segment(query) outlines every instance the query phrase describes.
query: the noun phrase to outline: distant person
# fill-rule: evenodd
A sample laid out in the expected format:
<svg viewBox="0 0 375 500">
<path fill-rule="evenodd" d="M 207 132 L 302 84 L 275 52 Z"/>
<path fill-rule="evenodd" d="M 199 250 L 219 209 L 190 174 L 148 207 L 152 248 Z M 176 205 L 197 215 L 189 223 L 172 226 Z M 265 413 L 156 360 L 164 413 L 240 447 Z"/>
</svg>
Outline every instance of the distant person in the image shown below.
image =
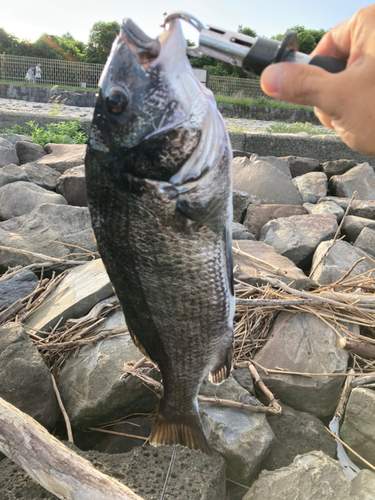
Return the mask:
<svg viewBox="0 0 375 500">
<path fill-rule="evenodd" d="M 40 63 L 37 63 L 36 67 L 35 68 L 35 79 L 37 84 L 42 84 L 42 72 L 40 67 Z"/>
<path fill-rule="evenodd" d="M 34 72 L 32 67 L 30 67 L 26 74 L 26 78 L 29 84 L 35 84 Z"/>
</svg>

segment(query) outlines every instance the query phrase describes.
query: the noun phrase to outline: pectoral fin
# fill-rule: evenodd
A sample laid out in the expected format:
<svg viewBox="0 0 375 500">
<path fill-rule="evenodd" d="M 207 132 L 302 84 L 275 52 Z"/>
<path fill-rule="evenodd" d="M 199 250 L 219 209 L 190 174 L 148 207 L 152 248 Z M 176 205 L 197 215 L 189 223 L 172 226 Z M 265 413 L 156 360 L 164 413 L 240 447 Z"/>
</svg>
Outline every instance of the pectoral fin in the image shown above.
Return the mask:
<svg viewBox="0 0 375 500">
<path fill-rule="evenodd" d="M 221 218 L 223 209 L 223 200 L 219 197 L 211 198 L 205 205 L 199 202 L 189 201 L 183 198 L 179 199 L 176 206 L 176 210 L 183 214 L 186 218 L 200 223 L 208 227 L 218 234 L 222 226 L 222 222 Z"/>
<path fill-rule="evenodd" d="M 229 347 L 225 354 L 223 361 L 216 366 L 213 370 L 209 372 L 209 379 L 212 384 L 218 385 L 225 381 L 229 377 L 232 367 L 232 347 Z"/>
</svg>

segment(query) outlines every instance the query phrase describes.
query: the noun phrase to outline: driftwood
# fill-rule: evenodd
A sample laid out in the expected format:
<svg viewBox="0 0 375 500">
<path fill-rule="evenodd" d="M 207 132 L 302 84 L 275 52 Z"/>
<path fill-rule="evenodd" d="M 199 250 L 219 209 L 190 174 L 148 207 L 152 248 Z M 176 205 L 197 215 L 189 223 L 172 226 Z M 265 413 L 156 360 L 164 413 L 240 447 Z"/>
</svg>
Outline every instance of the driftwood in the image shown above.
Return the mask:
<svg viewBox="0 0 375 500">
<path fill-rule="evenodd" d="M 118 481 L 98 471 L 87 461 L 66 447 L 50 434 L 39 424 L 33 419 L 2 399 L 0 397 L 0 451 L 21 467 L 37 482 L 50 492 L 62 500 L 143 500 L 137 494 Z"/>
<path fill-rule="evenodd" d="M 339 347 L 350 352 L 358 355 L 364 358 L 368 358 L 375 359 L 375 345 L 364 342 L 354 340 L 346 337 L 341 337 L 337 342 L 338 347 Z"/>
<path fill-rule="evenodd" d="M 350 369 L 343 388 L 340 399 L 336 408 L 334 415 L 340 421 L 342 418 L 344 414 L 346 406 L 347 403 L 351 392 L 351 385 L 354 378 L 355 373 L 353 369 Z"/>
</svg>

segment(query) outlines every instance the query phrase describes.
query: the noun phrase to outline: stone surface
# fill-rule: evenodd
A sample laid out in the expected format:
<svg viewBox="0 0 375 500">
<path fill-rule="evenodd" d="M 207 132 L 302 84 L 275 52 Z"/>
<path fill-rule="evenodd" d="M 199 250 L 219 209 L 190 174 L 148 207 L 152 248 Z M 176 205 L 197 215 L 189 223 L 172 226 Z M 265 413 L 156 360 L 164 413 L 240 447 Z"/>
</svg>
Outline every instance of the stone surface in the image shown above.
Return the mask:
<svg viewBox="0 0 375 500">
<path fill-rule="evenodd" d="M 274 440 L 274 436 L 264 414 L 247 412 L 239 409 L 218 406 L 200 403 L 200 414 L 204 431 L 211 449 L 220 453 L 227 465 L 227 477 L 242 484 L 250 484 L 259 472 L 261 463 L 267 454 Z"/>
<path fill-rule="evenodd" d="M 354 199 L 349 209 L 348 214 L 351 215 L 371 219 L 375 220 L 375 200 L 369 200 L 361 201 L 363 200 Z M 337 204 L 345 211 L 348 207 L 350 202 L 350 198 L 326 197 L 319 200 L 318 204 L 328 201 L 333 202 Z"/>
<path fill-rule="evenodd" d="M 315 450 L 323 452 L 330 457 L 335 458 L 337 446 L 334 438 L 327 434 L 323 424 L 319 419 L 308 413 L 295 410 L 282 403 L 282 415 L 268 415 L 267 420 L 275 436 L 275 440 L 270 451 L 261 467 L 270 471 L 285 467 L 292 463 L 296 456 L 311 452 Z"/>
<path fill-rule="evenodd" d="M 329 457 L 323 453 L 315 451 L 307 454 L 298 456 L 290 466 L 271 472 L 264 470 L 242 500 L 343 500 L 355 500 L 350 494 L 351 483 L 344 475 L 338 462 Z"/>
<path fill-rule="evenodd" d="M 66 171 L 59 179 L 56 188 L 57 192 L 64 196 L 67 200 L 68 204 L 76 206 L 87 206 L 86 184 L 85 175 L 85 169 L 84 164 L 80 166 L 74 167 Z"/>
<path fill-rule="evenodd" d="M 63 325 L 67 319 L 74 318 L 79 318 L 86 315 L 97 303 L 113 294 L 113 290 L 108 276 L 101 259 L 97 259 L 86 264 L 73 268 L 50 294 L 47 301 L 40 306 L 32 315 L 28 317 L 26 324 L 30 327 L 38 330 L 49 331 L 62 318 L 59 326 Z"/>
<path fill-rule="evenodd" d="M 352 480 L 351 491 L 353 497 L 357 496 L 358 500 L 372 500 L 375 498 L 374 494 L 375 490 L 375 473 L 371 471 L 367 470 L 363 470 Z"/>
<path fill-rule="evenodd" d="M 327 176 L 322 172 L 312 172 L 293 178 L 293 183 L 297 188 L 300 193 L 304 203 L 316 203 L 321 198 L 327 196 L 327 189 L 328 183 Z"/>
<path fill-rule="evenodd" d="M 13 144 L 9 141 L 6 139 L 2 137 L 0 137 L 0 146 L 4 148 L 13 148 Z"/>
<path fill-rule="evenodd" d="M 327 373 L 346 372 L 349 354 L 336 346 L 337 335 L 328 325 L 313 314 L 303 313 L 294 314 L 283 312 L 276 317 L 267 341 L 264 345 L 254 356 L 255 361 L 266 368 L 274 369 L 277 367 L 296 372 L 321 373 Z M 321 418 L 331 415 L 335 409 L 340 396 L 344 377 L 317 376 L 307 377 L 274 373 L 262 374 L 262 379 L 277 399 L 297 410 L 304 411 Z M 359 333 L 359 325 L 346 325 L 354 333 Z"/>
<path fill-rule="evenodd" d="M 208 397 L 230 400 L 247 404 L 258 405 L 259 403 L 237 380 L 234 376 L 234 372 L 232 372 L 229 377 L 229 378 L 219 385 L 215 385 L 209 381 L 208 376 L 204 379 L 199 392 L 200 395 Z"/>
<path fill-rule="evenodd" d="M 33 143 L 28 141 L 24 141 L 20 140 L 15 143 L 15 147 L 20 164 L 21 165 L 31 162 L 37 161 L 38 160 L 47 154 L 44 148 L 38 144 Z"/>
<path fill-rule="evenodd" d="M 325 162 L 322 165 L 323 172 L 327 175 L 328 179 L 335 175 L 341 175 L 345 173 L 349 170 L 357 165 L 357 162 L 350 160 L 341 159 L 343 160 L 336 160 Z"/>
<path fill-rule="evenodd" d="M 290 169 L 289 162 L 285 160 L 272 156 L 262 156 L 252 155 L 251 160 L 255 161 L 258 159 L 266 162 L 272 165 L 289 178 L 293 178 L 292 177 Z"/>
<path fill-rule="evenodd" d="M 38 282 L 38 278 L 34 273 L 26 269 L 19 272 L 11 278 L 4 281 L 0 281 L 0 309 L 5 305 L 8 307 L 18 300 L 27 296 L 33 292 L 37 286 Z"/>
<path fill-rule="evenodd" d="M 156 448 L 148 446 L 134 448 L 131 452 L 112 455 L 95 451 L 83 452 L 74 446 L 69 445 L 75 452 L 91 462 L 93 466 L 103 473 L 115 478 L 133 490 L 144 500 L 160 500 L 171 459 L 173 447 L 167 446 Z M 178 445 L 171 479 L 164 500 L 225 500 L 225 461 L 217 454 L 211 457 Z M 9 459 L 5 459 L 0 465 L 0 499 L 5 500 L 38 500 L 42 499 L 53 500 L 58 499 L 35 482 L 20 468 L 13 463 Z"/>
<path fill-rule="evenodd" d="M 243 191 L 233 190 L 233 222 L 242 223 L 246 215 L 246 211 L 248 206 L 251 202 L 251 198 L 249 194 Z"/>
<path fill-rule="evenodd" d="M 326 284 L 330 284 L 335 282 L 344 276 L 356 262 L 364 256 L 362 252 L 346 242 L 342 241 L 336 242 L 334 246 L 329 249 L 333 241 L 325 241 L 320 244 L 316 250 L 313 257 L 312 268 L 313 271 L 311 277 L 314 281 L 322 285 Z M 358 275 L 373 269 L 373 264 L 368 258 L 356 265 L 350 276 Z"/>
<path fill-rule="evenodd" d="M 31 162 L 33 163 L 28 163 L 19 167 L 28 176 L 28 180 L 39 186 L 43 188 L 51 191 L 55 191 L 57 182 L 61 174 L 57 171 L 45 165 L 35 163 Z"/>
<path fill-rule="evenodd" d="M 27 174 L 21 167 L 12 164 L 4 167 L 0 168 L 0 188 L 5 185 L 11 183 L 21 181 L 30 181 Z"/>
<path fill-rule="evenodd" d="M 259 160 L 253 162 L 246 158 L 236 158 L 233 162 L 233 188 L 239 190 L 249 193 L 254 204 L 279 204 L 302 205 L 302 199 L 300 195 L 290 179 L 269 163 Z"/>
<path fill-rule="evenodd" d="M 0 397 L 7 401 L 29 415 L 50 430 L 55 426 L 60 416 L 60 412 L 55 395 L 50 374 L 38 350 L 32 343 L 22 326 L 14 323 L 6 323 L 0 330 Z"/>
<path fill-rule="evenodd" d="M 279 279 L 287 284 L 293 283 L 293 288 L 308 290 L 311 286 L 311 282 L 300 269 L 297 268 L 292 261 L 280 255 L 270 246 L 262 242 L 246 240 L 243 241 L 237 240 L 235 246 L 245 253 L 262 260 L 274 267 L 271 268 L 248 259 L 247 257 L 241 256 L 234 253 L 233 255 L 235 270 L 234 275 L 236 279 L 250 284 L 254 286 L 260 286 L 268 283 L 262 278 L 269 277 Z M 278 274 L 272 268 L 283 270 Z"/>
<path fill-rule="evenodd" d="M 86 152 L 86 145 L 68 144 L 54 144 L 50 143 L 45 146 L 45 149 L 49 154 L 38 160 L 36 163 L 46 165 L 62 173 L 71 168 L 83 164 Z"/>
<path fill-rule="evenodd" d="M 342 226 L 342 232 L 350 242 L 354 242 L 364 228 L 375 229 L 375 220 L 371 219 L 366 219 L 366 218 L 349 215 L 345 219 Z"/>
<path fill-rule="evenodd" d="M 361 200 L 375 200 L 375 173 L 373 168 L 367 163 L 364 163 L 349 170 L 349 171 L 342 175 L 333 176 L 330 180 L 329 185 L 329 189 L 335 196 L 351 198 L 355 191 L 357 193 L 357 197 Z"/>
<path fill-rule="evenodd" d="M 13 164 L 18 165 L 19 165 L 19 161 L 15 148 L 12 146 L 11 148 L 2 146 L 0 144 L 0 168 L 6 166 Z"/>
<path fill-rule="evenodd" d="M 254 235 L 259 240 L 261 230 L 264 225 L 271 220 L 274 220 L 283 217 L 289 217 L 295 215 L 303 215 L 307 214 L 307 210 L 303 207 L 298 205 L 288 205 L 270 204 L 256 205 L 250 204 L 247 209 L 246 217 L 243 223 Z"/>
<path fill-rule="evenodd" d="M 371 464 L 375 464 L 375 421 L 374 417 L 375 411 L 375 391 L 370 389 L 357 387 L 352 390 L 346 408 L 344 420 L 340 432 L 341 439 L 355 451 Z M 353 454 L 349 453 L 351 459 L 362 468 L 366 466 L 356 457 Z"/>
<path fill-rule="evenodd" d="M 368 254 L 373 258 L 375 258 L 375 230 L 366 227 L 362 229 L 353 246 L 359 249 L 362 250 Z"/>
<path fill-rule="evenodd" d="M 243 225 L 242 224 L 233 222 L 232 225 L 232 240 L 256 240 L 255 236 L 250 232 L 248 228 L 247 228 Z"/>
<path fill-rule="evenodd" d="M 337 218 L 337 222 L 340 222 L 345 212 L 339 205 L 331 201 L 327 201 L 325 202 L 316 204 L 308 203 L 304 203 L 303 206 L 309 214 L 317 215 L 318 214 L 322 215 L 323 214 L 333 214 Z"/>
<path fill-rule="evenodd" d="M 32 142 L 32 140 L 29 136 L 18 134 L 8 133 L 4 133 L 6 134 L 0 134 L 0 137 L 5 139 L 12 143 L 14 145 L 16 142 L 21 141 L 27 141 Z"/>
<path fill-rule="evenodd" d="M 319 161 L 315 159 L 295 156 L 286 156 L 286 157 L 279 158 L 288 162 L 289 164 L 290 170 L 292 177 L 300 176 L 310 172 L 317 171 L 321 170 Z"/>
<path fill-rule="evenodd" d="M 95 252 L 97 248 L 93 237 L 91 221 L 88 208 L 59 205 L 44 204 L 29 214 L 0 223 L 0 240 L 2 245 L 19 249 L 40 253 L 54 257 L 62 257 L 70 253 L 80 252 L 82 250 L 52 242 L 57 241 L 68 244 L 79 246 Z M 0 266 L 8 266 L 27 265 L 40 261 L 39 257 L 22 255 L 16 252 L 0 250 Z"/>
<path fill-rule="evenodd" d="M 10 183 L 0 188 L 0 220 L 6 220 L 27 214 L 38 208 L 44 203 L 63 205 L 67 204 L 65 198 L 59 194 L 47 190 L 31 182 L 19 181 L 21 182 Z"/>
<path fill-rule="evenodd" d="M 321 242 L 331 239 L 335 234 L 338 228 L 336 217 L 330 214 L 325 215 L 311 215 L 293 216 L 285 218 L 281 218 L 268 222 L 262 229 L 260 235 L 260 240 L 274 248 L 276 252 L 288 258 L 298 266 L 303 268 L 309 266 L 314 252 Z"/>
</svg>

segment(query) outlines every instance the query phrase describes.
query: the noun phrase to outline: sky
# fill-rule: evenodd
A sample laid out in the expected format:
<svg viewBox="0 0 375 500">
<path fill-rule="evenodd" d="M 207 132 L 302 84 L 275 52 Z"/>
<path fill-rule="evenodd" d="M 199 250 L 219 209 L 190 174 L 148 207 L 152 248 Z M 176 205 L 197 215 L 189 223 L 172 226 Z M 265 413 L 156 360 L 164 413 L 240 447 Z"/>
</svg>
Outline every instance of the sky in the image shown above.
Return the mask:
<svg viewBox="0 0 375 500">
<path fill-rule="evenodd" d="M 164 12 L 185 11 L 195 16 L 204 24 L 223 28 L 236 32 L 239 24 L 252 28 L 261 36 L 270 37 L 279 33 L 283 33 L 292 26 L 301 25 L 308 29 L 328 29 L 351 17 L 357 9 L 371 5 L 373 1 L 361 0 L 313 0 L 307 2 L 303 0 L 144 0 L 65 0 L 55 3 L 48 0 L 17 0 L 14 5 L 9 0 L 1 7 L 0 26 L 17 37 L 34 41 L 43 33 L 61 36 L 68 31 L 77 39 L 87 43 L 91 26 L 98 21 L 120 21 L 125 17 L 129 17 L 138 24 L 145 33 L 152 37 L 159 36 Z M 196 31 L 184 22 L 185 37 L 196 41 L 198 37 Z"/>
</svg>

